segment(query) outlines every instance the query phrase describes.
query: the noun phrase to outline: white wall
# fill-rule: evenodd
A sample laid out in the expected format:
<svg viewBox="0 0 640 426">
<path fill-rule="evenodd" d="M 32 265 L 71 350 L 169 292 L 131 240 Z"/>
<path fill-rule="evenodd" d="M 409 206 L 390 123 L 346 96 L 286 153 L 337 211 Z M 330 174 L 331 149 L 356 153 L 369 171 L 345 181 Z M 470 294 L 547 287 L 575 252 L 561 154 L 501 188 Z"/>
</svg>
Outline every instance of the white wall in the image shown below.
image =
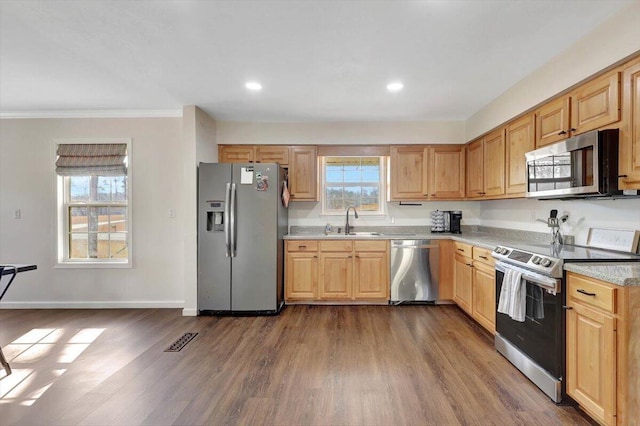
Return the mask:
<svg viewBox="0 0 640 426">
<path fill-rule="evenodd" d="M 542 67 L 533 72 L 472 116 L 466 122 L 466 142 L 482 134 L 520 114 L 626 57 L 640 50 L 640 0 L 624 8 L 585 37 Z"/>
<path fill-rule="evenodd" d="M 479 224 L 489 226 L 533 231 L 538 232 L 551 232 L 546 224 L 536 221 L 536 219 L 545 219 L 549 217 L 549 210 L 558 209 L 558 217 L 568 213 L 569 219 L 561 228 L 561 233 L 565 235 L 574 235 L 576 239 L 576 244 L 585 245 L 590 227 L 611 229 L 640 230 L 640 199 L 594 200 L 569 200 L 565 201 L 555 200 L 546 201 L 536 200 L 519 199 L 517 200 L 505 200 L 483 201 L 479 202 L 481 219 Z"/>
<path fill-rule="evenodd" d="M 460 121 L 436 122 L 302 122 L 295 123 L 287 122 L 247 122 L 217 121 L 217 136 L 219 144 L 282 144 L 286 145 L 325 144 L 373 145 L 378 144 L 431 144 L 464 143 L 464 123 Z"/>
<path fill-rule="evenodd" d="M 461 210 L 463 214 L 463 225 L 475 225 L 480 223 L 480 203 L 472 201 L 435 201 L 419 203 L 421 206 L 401 205 L 397 202 L 390 202 L 386 204 L 386 216 L 367 216 L 361 213 L 358 220 L 353 220 L 353 214 L 350 215 L 350 224 L 356 227 L 373 226 L 430 226 L 431 222 L 430 218 L 432 210 Z M 289 206 L 289 226 L 325 226 L 328 222 L 333 226 L 345 227 L 345 214 L 335 215 L 321 215 L 321 203 L 309 202 L 291 202 Z"/>
<path fill-rule="evenodd" d="M 181 270 L 184 295 L 183 315 L 195 316 L 197 311 L 197 166 L 199 162 L 218 162 L 217 135 L 217 125 L 215 120 L 199 108 L 195 106 L 184 106 L 182 122 L 182 149 L 176 152 L 176 160 L 182 159 L 183 184 L 181 194 L 181 202 L 184 212 L 182 219 L 183 237 Z"/>
<path fill-rule="evenodd" d="M 183 230 L 179 219 L 169 218 L 169 209 L 175 209 L 177 218 L 184 217 L 180 195 L 183 187 L 182 166 L 175 154 L 181 152 L 182 118 L 144 118 L 98 119 L 84 118 L 80 119 L 4 119 L 0 121 L 0 258 L 3 263 L 37 263 L 38 270 L 20 275 L 3 300 L 2 306 L 27 307 L 31 306 L 72 307 L 183 307 L 183 290 L 181 263 Z M 54 139 L 77 138 L 132 138 L 131 168 L 133 203 L 133 269 L 54 269 L 55 257 L 55 158 Z M 21 209 L 21 219 L 13 219 L 13 210 Z"/>
</svg>

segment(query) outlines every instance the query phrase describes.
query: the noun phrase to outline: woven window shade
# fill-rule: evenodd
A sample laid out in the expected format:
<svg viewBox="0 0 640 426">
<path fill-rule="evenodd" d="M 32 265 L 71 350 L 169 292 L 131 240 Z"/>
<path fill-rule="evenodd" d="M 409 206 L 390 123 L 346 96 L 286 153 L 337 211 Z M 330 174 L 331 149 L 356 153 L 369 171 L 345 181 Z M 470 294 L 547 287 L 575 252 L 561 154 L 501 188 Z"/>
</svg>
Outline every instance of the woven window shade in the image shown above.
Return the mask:
<svg viewBox="0 0 640 426">
<path fill-rule="evenodd" d="M 61 176 L 122 176 L 127 174 L 127 167 L 125 162 L 127 151 L 127 144 L 59 144 L 57 150 L 56 173 Z"/>
</svg>

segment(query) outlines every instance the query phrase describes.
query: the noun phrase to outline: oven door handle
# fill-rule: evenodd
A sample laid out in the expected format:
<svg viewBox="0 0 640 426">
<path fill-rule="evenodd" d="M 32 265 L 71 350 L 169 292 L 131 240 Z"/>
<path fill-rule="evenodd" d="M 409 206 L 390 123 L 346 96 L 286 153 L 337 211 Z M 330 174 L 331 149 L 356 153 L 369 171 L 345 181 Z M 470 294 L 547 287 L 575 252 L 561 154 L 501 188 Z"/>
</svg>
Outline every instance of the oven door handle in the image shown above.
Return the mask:
<svg viewBox="0 0 640 426">
<path fill-rule="evenodd" d="M 543 288 L 551 290 L 555 293 L 559 293 L 561 288 L 561 280 L 556 278 L 546 276 L 539 274 L 534 273 L 523 268 L 518 267 L 505 263 L 506 262 L 497 261 L 495 265 L 495 270 L 505 273 L 507 269 L 515 270 L 522 273 L 522 278 L 530 282 L 538 285 Z"/>
</svg>

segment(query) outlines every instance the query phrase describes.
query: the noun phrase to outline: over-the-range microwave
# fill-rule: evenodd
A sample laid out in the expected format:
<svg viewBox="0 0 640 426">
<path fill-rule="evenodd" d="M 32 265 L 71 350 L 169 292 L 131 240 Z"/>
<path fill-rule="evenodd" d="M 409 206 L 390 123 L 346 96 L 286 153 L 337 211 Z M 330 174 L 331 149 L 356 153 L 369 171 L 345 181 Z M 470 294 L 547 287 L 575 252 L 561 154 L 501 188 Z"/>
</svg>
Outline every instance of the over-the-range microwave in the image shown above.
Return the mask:
<svg viewBox="0 0 640 426">
<path fill-rule="evenodd" d="M 622 191 L 618 190 L 618 128 L 588 132 L 538 149 L 525 154 L 527 170 L 527 180 L 526 197 L 545 199 L 594 197 L 605 197 L 617 195 L 622 195 Z"/>
</svg>

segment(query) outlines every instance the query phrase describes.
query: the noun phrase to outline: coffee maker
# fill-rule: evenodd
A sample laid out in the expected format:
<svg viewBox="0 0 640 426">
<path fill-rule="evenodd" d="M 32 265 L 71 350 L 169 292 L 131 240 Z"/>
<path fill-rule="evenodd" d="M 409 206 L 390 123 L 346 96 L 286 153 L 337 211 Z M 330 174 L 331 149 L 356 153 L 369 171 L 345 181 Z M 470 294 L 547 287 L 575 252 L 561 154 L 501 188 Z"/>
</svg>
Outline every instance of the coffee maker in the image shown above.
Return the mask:
<svg viewBox="0 0 640 426">
<path fill-rule="evenodd" d="M 451 211 L 447 213 L 449 213 L 450 221 L 450 228 L 449 226 L 450 231 L 448 232 L 459 234 L 461 233 L 461 228 L 462 212 L 460 211 Z"/>
</svg>

